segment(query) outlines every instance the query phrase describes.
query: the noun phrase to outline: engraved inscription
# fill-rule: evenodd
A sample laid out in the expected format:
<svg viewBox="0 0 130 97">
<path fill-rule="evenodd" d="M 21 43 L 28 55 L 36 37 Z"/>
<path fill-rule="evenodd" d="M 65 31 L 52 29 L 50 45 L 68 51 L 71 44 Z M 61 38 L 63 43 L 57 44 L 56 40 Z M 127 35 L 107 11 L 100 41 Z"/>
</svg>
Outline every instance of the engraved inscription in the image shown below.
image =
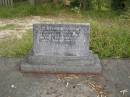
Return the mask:
<svg viewBox="0 0 130 97">
<path fill-rule="evenodd" d="M 60 44 L 58 43 L 65 44 L 72 44 L 70 45 L 75 44 L 76 40 L 79 36 L 80 34 L 80 30 L 54 30 L 56 31 L 50 30 L 43 30 L 40 34 L 39 42 L 40 40 L 40 42 L 44 41 L 47 42 L 47 41 L 52 43 L 56 43 Z"/>
<path fill-rule="evenodd" d="M 79 25 L 81 24 L 35 24 L 33 29 L 34 33 L 34 40 L 33 51 L 35 55 L 41 55 L 54 56 L 52 55 L 59 56 L 83 56 L 87 55 L 87 54 L 89 50 L 89 32 L 89 25 L 83 24 Z"/>
</svg>

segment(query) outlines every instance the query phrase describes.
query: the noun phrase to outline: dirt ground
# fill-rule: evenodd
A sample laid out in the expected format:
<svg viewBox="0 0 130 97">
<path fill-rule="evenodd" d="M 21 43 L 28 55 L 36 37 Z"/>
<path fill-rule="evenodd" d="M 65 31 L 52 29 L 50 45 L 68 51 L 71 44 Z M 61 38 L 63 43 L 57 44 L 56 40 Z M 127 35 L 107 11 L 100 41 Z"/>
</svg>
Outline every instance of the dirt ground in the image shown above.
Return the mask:
<svg viewBox="0 0 130 97">
<path fill-rule="evenodd" d="M 14 25 L 14 27 L 12 28 L 0 29 L 0 40 L 5 39 L 9 37 L 14 37 L 20 39 L 18 38 L 22 38 L 23 32 L 24 34 L 27 30 L 32 29 L 32 24 L 42 22 L 51 22 L 49 21 L 53 22 L 57 22 L 55 21 L 57 20 L 61 22 L 66 21 L 74 21 L 76 22 L 77 20 L 75 18 L 71 17 L 72 18 L 68 17 L 70 18 L 62 17 L 54 17 L 50 16 L 50 17 L 34 16 L 30 17 L 32 16 L 28 17 L 21 18 L 9 19 L 11 18 L 7 19 L 0 19 L 0 28 L 7 25 Z M 82 21 L 83 23 L 84 19 L 83 21 L 81 20 L 79 21 Z"/>
<path fill-rule="evenodd" d="M 61 74 L 53 75 L 41 74 L 27 73 L 23 73 L 19 71 L 19 63 L 24 59 L 22 58 L 7 58 L 1 57 L 0 60 L 0 97 L 130 97 L 130 59 L 106 59 L 102 60 L 103 71 L 101 75 L 66 75 Z"/>
</svg>

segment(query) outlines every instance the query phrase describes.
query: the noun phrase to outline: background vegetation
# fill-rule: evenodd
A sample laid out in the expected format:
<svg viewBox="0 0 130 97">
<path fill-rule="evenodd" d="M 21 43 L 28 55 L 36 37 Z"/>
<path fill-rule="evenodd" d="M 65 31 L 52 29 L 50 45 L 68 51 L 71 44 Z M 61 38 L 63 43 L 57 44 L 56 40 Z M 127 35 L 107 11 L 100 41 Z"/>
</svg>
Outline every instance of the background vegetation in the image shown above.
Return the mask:
<svg viewBox="0 0 130 97">
<path fill-rule="evenodd" d="M 117 58 L 126 57 L 130 57 L 130 5 L 130 1 L 128 0 L 70 0 L 72 1 L 64 0 L 46 0 L 40 1 L 37 0 L 34 5 L 30 5 L 26 0 L 19 0 L 14 0 L 17 2 L 11 7 L 0 7 L 0 17 L 3 18 L 12 18 L 30 16 L 38 16 L 57 17 L 55 21 L 57 21 L 59 17 L 64 18 L 66 18 L 62 21 L 69 22 L 88 22 L 91 24 L 90 47 L 90 48 L 102 58 L 111 57 Z M 23 38 L 22 40 L 18 40 L 14 38 L 9 38 L 8 40 L 0 41 L 0 55 L 3 56 L 23 56 L 27 54 L 32 47 L 32 34 L 30 30 L 25 33 Z M 0 28 L 1 29 L 11 29 L 15 26 L 13 25 L 8 25 L 8 26 Z M 40 3 L 43 2 L 45 3 Z"/>
<path fill-rule="evenodd" d="M 96 11 L 97 16 L 99 11 L 100 12 L 99 15 L 102 12 L 106 12 L 104 13 L 110 12 L 113 16 L 113 13 L 117 15 L 128 15 L 127 18 L 130 14 L 130 0 L 30 0 L 29 1 L 33 1 L 34 3 L 30 5 L 29 2 L 27 2 L 28 0 L 14 0 L 14 5 L 9 7 L 10 6 L 1 6 L 0 9 L 0 16 L 1 18 L 14 17 L 18 17 L 34 15 L 58 15 L 63 11 L 67 10 L 66 12 L 70 11 L 69 12 L 71 13 L 71 11 L 79 13 L 79 14 L 86 13 L 90 12 L 94 14 Z M 107 16 L 106 14 L 105 16 Z"/>
</svg>

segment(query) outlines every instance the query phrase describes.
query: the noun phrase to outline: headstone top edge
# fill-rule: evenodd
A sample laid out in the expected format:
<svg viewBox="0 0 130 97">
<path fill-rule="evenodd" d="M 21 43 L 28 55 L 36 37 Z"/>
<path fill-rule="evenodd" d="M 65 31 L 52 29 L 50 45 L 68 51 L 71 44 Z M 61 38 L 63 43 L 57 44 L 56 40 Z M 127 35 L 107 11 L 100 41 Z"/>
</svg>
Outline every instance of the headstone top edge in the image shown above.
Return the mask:
<svg viewBox="0 0 130 97">
<path fill-rule="evenodd" d="M 60 22 L 56 23 L 58 22 L 40 22 L 42 23 L 38 22 L 40 23 L 34 23 L 33 26 L 38 25 L 42 25 L 46 24 L 53 25 L 63 25 L 61 24 L 66 25 L 72 25 L 85 26 L 90 26 L 90 23 L 75 23 L 67 22 L 69 23 L 65 22 L 61 23 L 63 22 Z"/>
</svg>

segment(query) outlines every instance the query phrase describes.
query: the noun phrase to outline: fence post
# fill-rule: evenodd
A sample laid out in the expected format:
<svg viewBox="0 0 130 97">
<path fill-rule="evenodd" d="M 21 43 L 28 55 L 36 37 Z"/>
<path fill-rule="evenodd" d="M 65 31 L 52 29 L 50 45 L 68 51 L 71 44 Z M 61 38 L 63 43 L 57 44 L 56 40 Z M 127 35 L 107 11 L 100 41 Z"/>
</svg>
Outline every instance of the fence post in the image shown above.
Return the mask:
<svg viewBox="0 0 130 97">
<path fill-rule="evenodd" d="M 13 6 L 13 0 L 11 0 L 10 4 L 11 2 L 11 6 Z"/>
<path fill-rule="evenodd" d="M 29 2 L 31 5 L 35 5 L 35 0 L 29 0 Z"/>
<path fill-rule="evenodd" d="M 0 7 L 2 5 L 1 0 L 0 1 Z"/>
<path fill-rule="evenodd" d="M 0 0 L 0 6 L 12 6 L 13 4 L 13 0 Z"/>
</svg>

